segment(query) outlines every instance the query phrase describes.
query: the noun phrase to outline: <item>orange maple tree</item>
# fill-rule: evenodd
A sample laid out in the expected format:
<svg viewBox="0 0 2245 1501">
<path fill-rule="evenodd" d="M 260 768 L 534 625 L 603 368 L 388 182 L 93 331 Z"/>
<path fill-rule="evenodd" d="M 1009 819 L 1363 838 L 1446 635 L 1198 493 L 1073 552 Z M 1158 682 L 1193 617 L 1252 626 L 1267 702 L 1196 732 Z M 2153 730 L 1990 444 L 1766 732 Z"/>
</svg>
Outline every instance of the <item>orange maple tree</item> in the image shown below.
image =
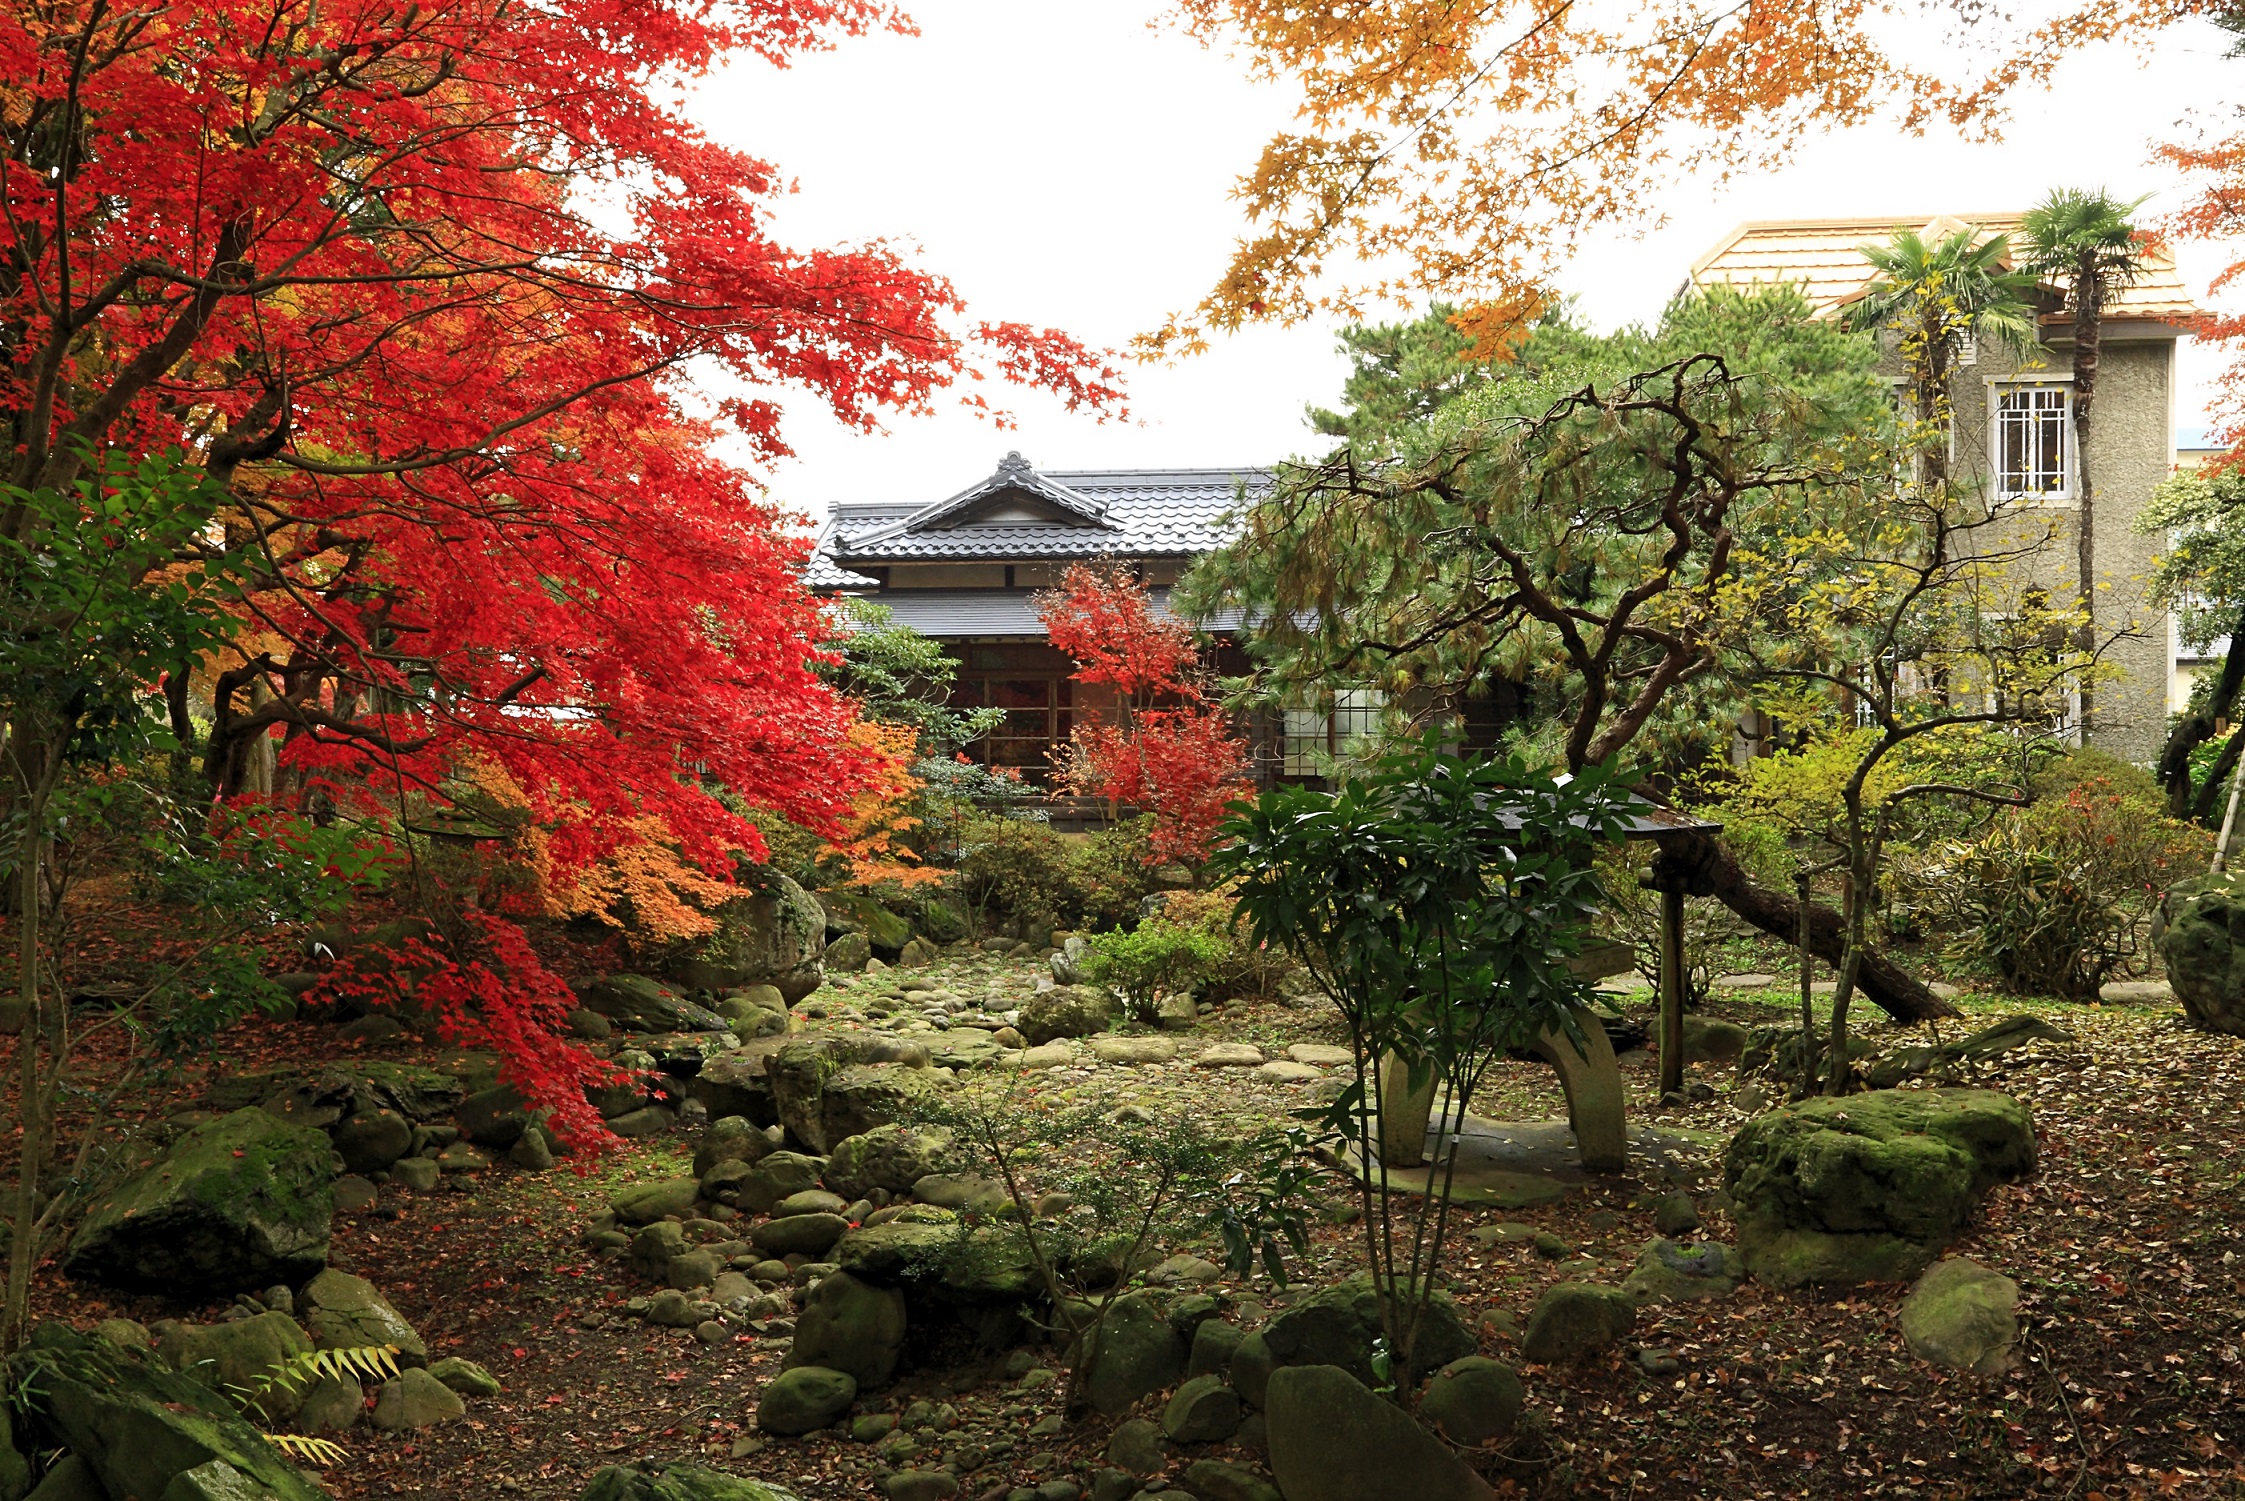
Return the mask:
<svg viewBox="0 0 2245 1501">
<path fill-rule="evenodd" d="M 1200 303 L 1139 340 L 1145 354 L 1195 352 L 1212 334 L 1255 322 L 1360 315 L 1370 300 L 1439 297 L 1464 303 L 1456 320 L 1486 355 L 1512 342 L 1544 306 L 1549 279 L 1592 231 L 1646 226 L 1658 215 L 1659 187 L 1689 176 L 1708 186 L 1782 166 L 1808 137 L 1881 121 L 1908 133 L 1934 127 L 1991 135 L 2000 128 L 2004 101 L 2086 44 L 2115 37 L 2142 43 L 2184 17 L 2221 10 L 2203 0 L 2086 0 L 2037 15 L 1942 0 L 1816 0 L 1742 4 L 1727 0 L 1312 0 L 1176 0 L 1175 21 L 1203 43 L 1237 49 L 1254 75 L 1297 91 L 1299 128 L 1275 134 L 1235 191 L 1251 223 L 1221 277 Z"/>
</svg>

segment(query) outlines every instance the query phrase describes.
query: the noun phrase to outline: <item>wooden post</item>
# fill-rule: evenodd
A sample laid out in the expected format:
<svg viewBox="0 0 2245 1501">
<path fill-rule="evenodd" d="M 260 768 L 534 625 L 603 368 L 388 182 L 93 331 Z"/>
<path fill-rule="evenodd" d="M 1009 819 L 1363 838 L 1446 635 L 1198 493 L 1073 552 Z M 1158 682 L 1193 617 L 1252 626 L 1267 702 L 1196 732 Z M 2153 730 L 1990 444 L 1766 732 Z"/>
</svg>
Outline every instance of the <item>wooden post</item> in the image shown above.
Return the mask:
<svg viewBox="0 0 2245 1501">
<path fill-rule="evenodd" d="M 1684 1062 L 1683 1018 L 1684 978 L 1684 893 L 1679 886 L 1661 890 L 1661 933 L 1659 1023 L 1659 1087 L 1661 1095 L 1682 1091 Z"/>
</svg>

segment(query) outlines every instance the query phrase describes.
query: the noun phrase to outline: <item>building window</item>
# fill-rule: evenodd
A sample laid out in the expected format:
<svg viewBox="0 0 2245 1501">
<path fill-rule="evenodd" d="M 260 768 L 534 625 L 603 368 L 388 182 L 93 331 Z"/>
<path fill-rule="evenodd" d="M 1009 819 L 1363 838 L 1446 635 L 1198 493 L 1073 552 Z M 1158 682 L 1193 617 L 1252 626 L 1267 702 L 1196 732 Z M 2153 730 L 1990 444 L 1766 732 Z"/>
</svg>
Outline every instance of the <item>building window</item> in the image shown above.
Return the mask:
<svg viewBox="0 0 2245 1501">
<path fill-rule="evenodd" d="M 1004 676 L 967 674 L 956 680 L 951 702 L 957 708 L 996 708 L 1003 711 L 1003 720 L 986 736 L 968 748 L 969 756 L 987 766 L 1011 769 L 1032 785 L 1046 785 L 1050 774 L 1049 751 L 1068 740 L 1074 726 L 1074 683 L 1070 677 L 1016 672 Z"/>
<path fill-rule="evenodd" d="M 2034 383 L 1996 386 L 1995 441 L 1997 491 L 2001 499 L 2059 499 L 2071 495 L 2071 387 L 2062 384 Z"/>
<path fill-rule="evenodd" d="M 1280 774 L 1291 777 L 1320 777 L 1326 775 L 1336 760 L 1355 753 L 1377 734 L 1386 696 L 1376 689 L 1347 689 L 1335 693 L 1330 711 L 1315 709 L 1292 709 L 1286 710 Z"/>
</svg>

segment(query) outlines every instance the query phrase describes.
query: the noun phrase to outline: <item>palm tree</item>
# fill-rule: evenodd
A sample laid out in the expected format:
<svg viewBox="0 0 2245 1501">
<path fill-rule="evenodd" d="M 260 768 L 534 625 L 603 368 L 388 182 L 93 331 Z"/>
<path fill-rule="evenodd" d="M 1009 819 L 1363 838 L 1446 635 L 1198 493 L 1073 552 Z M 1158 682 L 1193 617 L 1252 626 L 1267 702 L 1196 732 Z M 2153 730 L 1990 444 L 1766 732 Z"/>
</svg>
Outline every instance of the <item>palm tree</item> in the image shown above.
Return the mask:
<svg viewBox="0 0 2245 1501">
<path fill-rule="evenodd" d="M 2148 270 L 2148 243 L 2129 220 L 2146 199 L 2120 202 L 2102 190 L 2056 189 L 2023 218 L 2024 266 L 2037 275 L 2063 284 L 2072 318 L 2073 430 L 2077 484 L 2077 538 L 2081 650 L 2094 648 L 2094 492 L 2091 482 L 2089 442 L 2099 369 L 2103 307 L 2110 294 L 2135 282 Z M 2085 740 L 2091 727 L 2090 693 L 2084 687 L 2080 723 Z"/>
<path fill-rule="evenodd" d="M 1848 326 L 1862 330 L 1889 329 L 1898 334 L 1915 416 L 1928 441 L 1920 445 L 1920 477 L 1931 487 L 1948 480 L 1949 378 L 1968 338 L 2007 347 L 2023 355 L 2037 348 L 2038 319 L 2030 298 L 2036 284 L 2033 274 L 2010 268 L 2008 237 L 1998 235 L 1976 244 L 1977 228 L 1966 226 L 1930 244 L 1918 230 L 1903 230 L 1888 245 L 1866 244 L 1860 250 L 1877 274 L 1846 313 Z"/>
</svg>

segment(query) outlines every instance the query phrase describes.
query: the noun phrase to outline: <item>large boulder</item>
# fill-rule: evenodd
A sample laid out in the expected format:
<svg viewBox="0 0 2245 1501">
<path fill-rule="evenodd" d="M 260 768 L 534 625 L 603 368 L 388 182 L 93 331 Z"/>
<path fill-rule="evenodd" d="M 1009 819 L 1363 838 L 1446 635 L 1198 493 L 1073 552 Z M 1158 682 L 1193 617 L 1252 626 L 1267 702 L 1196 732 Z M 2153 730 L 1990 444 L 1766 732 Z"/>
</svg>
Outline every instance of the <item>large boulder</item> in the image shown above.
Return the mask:
<svg viewBox="0 0 2245 1501">
<path fill-rule="evenodd" d="M 848 1200 L 864 1197 L 877 1187 L 897 1196 L 908 1192 L 920 1178 L 957 1166 L 957 1151 L 952 1131 L 941 1127 L 914 1127 L 891 1123 L 836 1142 L 829 1156 L 823 1176 L 827 1186 Z"/>
<path fill-rule="evenodd" d="M 1101 1413 L 1113 1416 L 1128 1410 L 1143 1397 L 1174 1384 L 1184 1372 L 1187 1354 L 1185 1343 L 1152 1301 L 1142 1294 L 1127 1294 L 1113 1300 L 1096 1329 L 1086 1338 L 1082 1389 L 1086 1400 Z"/>
<path fill-rule="evenodd" d="M 427 1344 L 410 1323 L 365 1279 L 329 1268 L 313 1279 L 296 1298 L 314 1342 L 322 1349 L 392 1346 L 399 1365 L 409 1367 L 426 1366 L 428 1359 Z"/>
<path fill-rule="evenodd" d="M 1941 1260 L 1921 1276 L 1899 1311 L 1899 1322 L 1907 1348 L 1919 1358 L 1941 1366 L 1987 1376 L 2001 1375 L 2015 1364 L 2014 1348 L 2020 1333 L 2016 1309 L 2020 1291 L 2015 1281 L 1966 1258 L 1958 1257 Z"/>
<path fill-rule="evenodd" d="M 1270 1468 L 1286 1501 L 1490 1501 L 1495 1494 L 1462 1460 L 1400 1408 L 1377 1395 L 1345 1371 L 1329 1364 L 1284 1368 L 1272 1374 L 1264 1402 Z"/>
<path fill-rule="evenodd" d="M 906 1325 L 905 1299 L 901 1289 L 877 1287 L 838 1270 L 815 1284 L 802 1308 L 792 1346 L 783 1366 L 811 1365 L 846 1372 L 863 1391 L 885 1385 L 893 1378 L 903 1347 Z"/>
<path fill-rule="evenodd" d="M 892 911 L 870 894 L 855 892 L 820 891 L 814 897 L 824 914 L 829 941 L 845 934 L 863 934 L 872 955 L 892 962 L 914 935 L 910 921 Z"/>
<path fill-rule="evenodd" d="M 2170 985 L 2190 1022 L 2201 1029 L 2245 1037 L 2245 871 L 2207 876 L 2172 887 L 2163 899 L 2156 928 L 2157 946 L 2165 964 Z"/>
<path fill-rule="evenodd" d="M 54 1324 L 41 1326 L 10 1361 L 11 1376 L 30 1401 L 29 1424 L 44 1444 L 70 1450 L 91 1466 L 111 1497 L 164 1498 L 178 1476 L 215 1462 L 225 1464 L 251 1482 L 245 1493 L 262 1501 L 328 1501 L 328 1493 L 286 1461 L 226 1400 L 203 1384 L 101 1340 Z"/>
<path fill-rule="evenodd" d="M 717 930 L 702 939 L 669 947 L 660 954 L 662 971 L 686 986 L 712 991 L 757 984 L 774 985 L 791 1004 L 823 983 L 821 961 L 828 919 L 821 905 L 788 876 L 762 866 L 743 873 L 737 894 L 711 913 Z"/>
<path fill-rule="evenodd" d="M 291 1369 L 291 1361 L 313 1349 L 313 1342 L 288 1314 L 270 1311 L 249 1318 L 209 1325 L 171 1324 L 157 1346 L 157 1353 L 169 1366 L 271 1422 L 290 1420 L 299 1409 L 306 1383 Z"/>
<path fill-rule="evenodd" d="M 1308 1294 L 1275 1316 L 1259 1333 L 1274 1366 L 1337 1365 L 1365 1384 L 1376 1382 L 1372 1364 L 1376 1343 L 1385 1338 L 1373 1277 L 1362 1272 L 1337 1285 Z M 1415 1370 L 1424 1373 L 1478 1352 L 1478 1345 L 1450 1298 L 1438 1292 L 1418 1322 L 1411 1359 Z"/>
<path fill-rule="evenodd" d="M 1913 1089 L 1809 1100 L 1759 1116 L 1739 1131 L 1725 1152 L 1725 1175 L 1745 1266 L 1759 1280 L 1776 1287 L 1910 1280 L 1959 1237 L 1992 1185 L 2023 1180 L 2035 1170 L 2036 1142 L 2026 1106 L 2004 1094 L 1978 1089 Z"/>
<path fill-rule="evenodd" d="M 884 1124 L 909 1123 L 923 1113 L 937 1090 L 926 1070 L 899 1063 L 868 1061 L 877 1056 L 905 1056 L 899 1040 L 872 1033 L 836 1034 L 800 1038 L 776 1049 L 764 1062 L 777 1118 L 795 1140 L 817 1153 L 826 1154 L 836 1143 Z"/>
<path fill-rule="evenodd" d="M 455 1118 L 464 1136 L 476 1144 L 501 1150 L 514 1146 L 531 1123 L 531 1114 L 525 1102 L 511 1085 L 500 1084 L 478 1091 L 464 1099 L 456 1110 Z"/>
<path fill-rule="evenodd" d="M 347 1171 L 358 1175 L 386 1171 L 411 1150 L 414 1139 L 413 1123 L 394 1109 L 381 1108 L 371 1112 L 354 1115 L 340 1122 L 333 1132 L 333 1143 Z"/>
<path fill-rule="evenodd" d="M 1055 1039 L 1087 1037 L 1108 1030 L 1117 1009 L 1112 995 L 1100 986 L 1060 985 L 1031 997 L 1022 1005 L 1016 1027 L 1030 1046 L 1040 1046 Z"/>
<path fill-rule="evenodd" d="M 761 1128 L 742 1115 L 713 1118 L 705 1129 L 693 1161 L 696 1176 L 705 1175 L 720 1162 L 736 1161 L 752 1165 L 772 1150 L 772 1144 Z"/>
<path fill-rule="evenodd" d="M 644 1460 L 603 1468 L 595 1474 L 579 1501 L 798 1501 L 794 1492 L 772 1484 L 687 1464 Z"/>
<path fill-rule="evenodd" d="M 252 1107 L 199 1126 L 185 1134 L 158 1163 L 94 1202 L 64 1254 L 64 1271 L 74 1278 L 189 1300 L 303 1279 L 325 1267 L 333 1208 L 334 1151 L 325 1132 L 285 1123 Z"/>
<path fill-rule="evenodd" d="M 778 1120 L 766 1067 L 769 1050 L 786 1045 L 778 1039 L 782 1034 L 757 1039 L 755 1046 L 707 1060 L 692 1082 L 691 1094 L 707 1108 L 713 1118 L 739 1116 L 758 1126 L 769 1126 Z"/>
<path fill-rule="evenodd" d="M 646 976 L 634 974 L 613 974 L 588 981 L 579 988 L 584 1008 L 609 1020 L 615 1027 L 638 1033 L 724 1032 L 730 1028 L 727 1018 L 679 995 L 674 989 Z"/>
</svg>

